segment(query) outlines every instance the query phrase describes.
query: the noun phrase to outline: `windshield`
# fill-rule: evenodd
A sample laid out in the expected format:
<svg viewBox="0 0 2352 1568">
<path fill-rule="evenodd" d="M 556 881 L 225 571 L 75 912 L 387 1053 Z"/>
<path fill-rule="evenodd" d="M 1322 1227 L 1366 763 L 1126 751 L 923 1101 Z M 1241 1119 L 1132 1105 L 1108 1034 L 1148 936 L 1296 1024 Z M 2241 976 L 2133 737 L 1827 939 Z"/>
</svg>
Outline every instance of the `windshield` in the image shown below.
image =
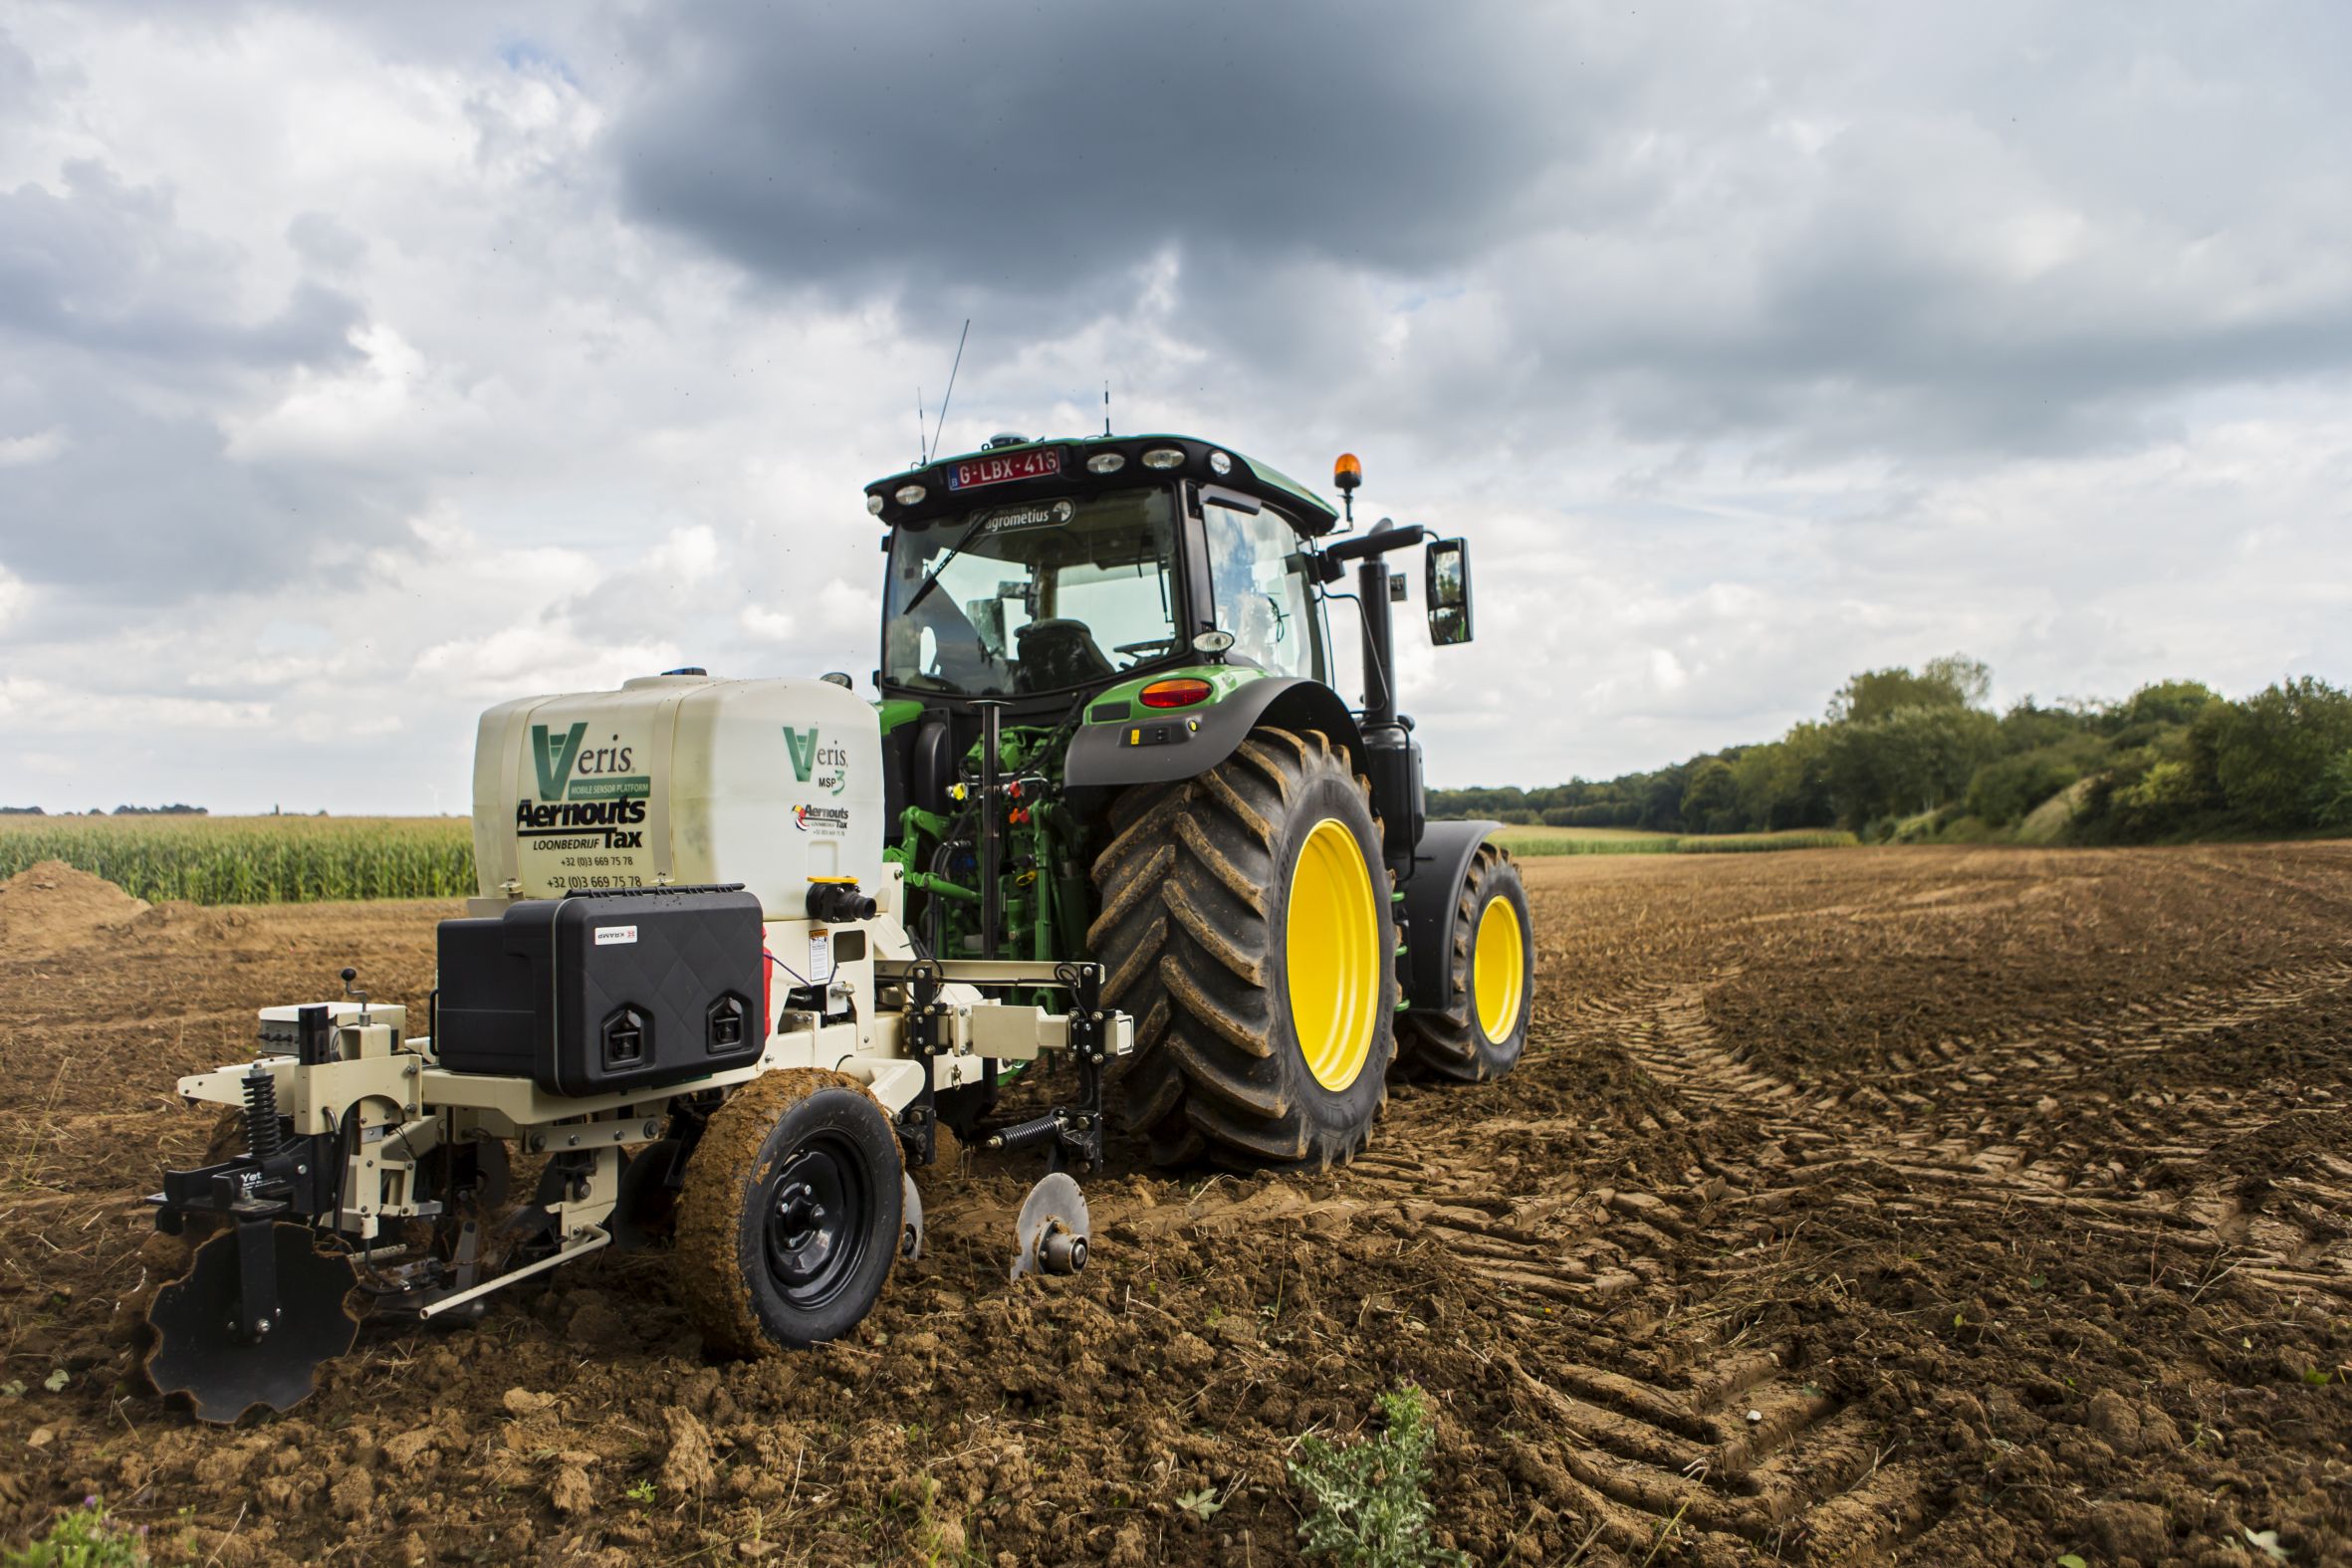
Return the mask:
<svg viewBox="0 0 2352 1568">
<path fill-rule="evenodd" d="M 1177 626 L 1169 572 L 1174 556 L 1174 500 L 1167 490 L 1134 490 L 1087 497 L 1014 503 L 982 508 L 923 530 L 900 529 L 894 534 L 885 618 L 884 681 L 897 686 L 975 696 L 1014 696 L 1062 690 L 1100 682 L 1174 651 Z"/>
</svg>

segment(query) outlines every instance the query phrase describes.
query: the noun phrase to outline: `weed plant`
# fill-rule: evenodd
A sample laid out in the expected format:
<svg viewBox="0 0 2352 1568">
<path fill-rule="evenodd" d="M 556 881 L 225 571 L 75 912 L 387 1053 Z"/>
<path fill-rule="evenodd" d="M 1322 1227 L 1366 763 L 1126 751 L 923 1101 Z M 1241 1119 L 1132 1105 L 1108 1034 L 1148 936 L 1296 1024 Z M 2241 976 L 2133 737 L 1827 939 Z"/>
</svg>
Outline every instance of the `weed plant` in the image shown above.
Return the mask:
<svg viewBox="0 0 2352 1568">
<path fill-rule="evenodd" d="M 1298 1528 L 1303 1552 L 1325 1557 L 1347 1568 L 1426 1568 L 1430 1565 L 1468 1565 L 1469 1557 L 1431 1541 L 1432 1507 L 1426 1491 L 1431 1477 L 1429 1458 L 1435 1441 L 1421 1389 L 1408 1385 L 1376 1397 L 1385 1431 L 1343 1448 L 1310 1436 L 1301 1439 L 1289 1470 L 1294 1481 L 1306 1495 L 1311 1506 Z"/>
</svg>

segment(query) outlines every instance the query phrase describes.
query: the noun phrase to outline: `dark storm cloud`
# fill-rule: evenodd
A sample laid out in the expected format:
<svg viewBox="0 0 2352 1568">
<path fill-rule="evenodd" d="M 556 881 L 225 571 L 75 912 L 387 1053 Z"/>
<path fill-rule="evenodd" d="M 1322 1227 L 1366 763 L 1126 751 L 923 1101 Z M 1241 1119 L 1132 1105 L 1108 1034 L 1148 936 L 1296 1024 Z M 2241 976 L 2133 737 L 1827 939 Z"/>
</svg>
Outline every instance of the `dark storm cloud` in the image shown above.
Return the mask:
<svg viewBox="0 0 2352 1568">
<path fill-rule="evenodd" d="M 350 354 L 349 334 L 361 316 L 354 302 L 306 283 L 277 312 L 257 322 L 238 321 L 228 297 L 239 258 L 221 247 L 199 241 L 177 227 L 168 193 L 125 183 L 103 164 L 84 160 L 65 164 L 61 192 L 30 184 L 0 195 L 0 330 L 79 348 L 158 359 L 279 364 L 327 361 Z"/>
<path fill-rule="evenodd" d="M 1311 255 L 1372 269 L 1421 272 L 1476 252 L 1530 222 L 1527 174 L 1569 150 L 1604 104 L 1567 49 L 1528 38 L 1524 5 L 1305 4 L 1131 8 L 1061 0 L 1012 13 L 945 4 L 784 9 L 711 0 L 661 18 L 651 81 L 612 134 L 628 212 L 698 237 L 768 281 L 859 297 L 905 289 L 1045 304 L 1129 290 L 1128 276 L 1168 247 L 1245 252 L 1269 261 Z"/>
<path fill-rule="evenodd" d="M 942 5 L 797 11 L 711 1 L 640 25 L 642 88 L 617 114 L 609 143 L 627 212 L 705 243 L 766 284 L 848 300 L 896 299 L 917 331 L 949 334 L 968 310 L 1028 337 L 1158 300 L 1165 325 L 1272 401 L 1340 397 L 1428 432 L 1476 426 L 1498 440 L 1748 441 L 1808 458 L 2069 451 L 2147 439 L 2176 398 L 2234 383 L 2344 373 L 2352 354 L 2352 193 L 2336 150 L 2352 141 L 2352 103 L 2331 87 L 2351 39 L 2340 8 L 2268 5 L 2241 16 L 2177 5 L 1987 5 L 1966 11 L 1821 4 L 1651 18 L 1601 6 L 1114 8 L 1055 3 L 1010 19 Z"/>
<path fill-rule="evenodd" d="M 20 112 L 27 106 L 36 86 L 38 79 L 31 57 L 14 43 L 7 29 L 0 27 L 0 105 L 15 105 Z"/>
<path fill-rule="evenodd" d="M 29 582 L 71 584 L 85 603 L 100 606 L 157 604 L 226 591 L 264 590 L 301 576 L 317 561 L 390 533 L 398 521 L 399 487 L 352 482 L 331 469 L 309 464 L 239 462 L 230 458 L 218 429 L 202 417 L 156 415 L 88 385 L 69 388 L 53 377 L 47 412 L 62 433 L 59 453 L 44 461 L 0 470 L 0 565 Z M 0 391 L 0 422 L 24 429 L 26 404 Z"/>
</svg>

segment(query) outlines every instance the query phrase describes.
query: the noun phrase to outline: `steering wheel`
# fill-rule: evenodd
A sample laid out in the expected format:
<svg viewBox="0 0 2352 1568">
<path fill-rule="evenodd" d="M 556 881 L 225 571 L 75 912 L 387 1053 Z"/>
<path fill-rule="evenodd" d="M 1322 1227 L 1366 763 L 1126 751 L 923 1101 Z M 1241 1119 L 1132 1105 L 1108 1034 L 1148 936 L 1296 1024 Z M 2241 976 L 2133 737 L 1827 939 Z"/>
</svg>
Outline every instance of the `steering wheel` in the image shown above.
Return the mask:
<svg viewBox="0 0 2352 1568">
<path fill-rule="evenodd" d="M 1170 650 L 1175 647 L 1177 639 L 1172 636 L 1114 646 L 1113 652 L 1121 654 L 1139 654 L 1148 649 Z"/>
</svg>

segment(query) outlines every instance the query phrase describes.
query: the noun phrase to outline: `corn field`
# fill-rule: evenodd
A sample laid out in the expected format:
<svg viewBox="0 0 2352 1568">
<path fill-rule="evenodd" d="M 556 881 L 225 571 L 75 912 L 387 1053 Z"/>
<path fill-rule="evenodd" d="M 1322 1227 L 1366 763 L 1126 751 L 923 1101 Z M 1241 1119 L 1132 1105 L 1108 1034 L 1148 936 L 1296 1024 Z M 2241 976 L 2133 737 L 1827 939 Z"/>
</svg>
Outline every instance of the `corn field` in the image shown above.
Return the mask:
<svg viewBox="0 0 2352 1568">
<path fill-rule="evenodd" d="M 59 860 L 105 879 L 145 901 L 179 900 L 213 905 L 468 896 L 475 887 L 470 824 L 466 818 L 153 817 L 0 817 L 0 878 L 44 860 Z"/>
</svg>

